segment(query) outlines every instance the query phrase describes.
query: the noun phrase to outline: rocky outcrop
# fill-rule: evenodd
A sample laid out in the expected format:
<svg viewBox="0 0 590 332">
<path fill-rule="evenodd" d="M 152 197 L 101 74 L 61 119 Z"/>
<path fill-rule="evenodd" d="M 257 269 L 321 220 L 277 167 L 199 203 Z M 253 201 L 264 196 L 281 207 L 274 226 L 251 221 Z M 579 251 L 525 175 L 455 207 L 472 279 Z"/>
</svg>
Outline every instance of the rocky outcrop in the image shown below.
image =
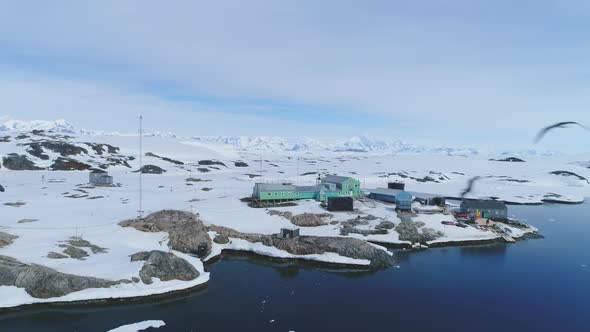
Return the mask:
<svg viewBox="0 0 590 332">
<path fill-rule="evenodd" d="M 506 157 L 508 158 L 500 159 L 490 159 L 490 161 L 508 162 L 525 162 L 525 161 L 519 158 L 513 157 Z"/>
<path fill-rule="evenodd" d="M 183 162 L 166 157 L 163 157 L 150 152 L 146 152 L 145 156 L 157 158 L 177 165 L 184 165 L 184 162 Z"/>
<path fill-rule="evenodd" d="M 229 238 L 227 236 L 221 235 L 216 235 L 212 242 L 214 242 L 218 244 L 225 244 L 229 243 Z"/>
<path fill-rule="evenodd" d="M 570 171 L 564 171 L 560 170 L 558 171 L 554 171 L 550 172 L 550 174 L 555 175 L 559 175 L 569 177 L 574 177 L 582 181 L 585 181 L 590 184 L 590 181 L 586 178 L 580 175 Z"/>
<path fill-rule="evenodd" d="M 43 141 L 39 142 L 24 144 L 29 146 L 33 150 L 42 151 L 42 149 L 46 149 L 59 154 L 63 157 L 67 157 L 82 154 L 88 154 L 88 151 L 84 148 L 74 145 L 74 144 L 62 141 Z"/>
<path fill-rule="evenodd" d="M 130 283 L 129 280 L 112 281 L 98 278 L 79 276 L 62 273 L 44 266 L 33 264 L 29 265 L 7 256 L 0 255 L 0 286 L 14 286 L 25 289 L 28 294 L 36 298 L 45 298 L 60 297 L 70 293 L 90 288 L 106 288 L 123 283 Z"/>
<path fill-rule="evenodd" d="M 19 155 L 15 153 L 10 153 L 2 158 L 4 167 L 11 170 L 42 170 L 43 168 L 36 166 L 34 162 L 28 159 L 27 155 Z"/>
<path fill-rule="evenodd" d="M 252 233 L 242 233 L 226 227 L 211 225 L 208 230 L 214 231 L 223 236 L 242 239 L 253 243 L 260 242 L 267 246 L 272 246 L 295 255 L 322 254 L 330 252 L 354 259 L 370 260 L 370 267 L 375 268 L 384 268 L 395 264 L 395 259 L 385 251 L 374 246 L 365 241 L 353 238 L 335 237 L 299 236 L 298 237 L 285 239 L 275 235 L 267 235 Z"/>
<path fill-rule="evenodd" d="M 59 246 L 63 248 L 65 248 L 62 253 L 66 254 L 72 258 L 82 260 L 90 255 L 84 250 L 80 248 L 78 248 L 74 246 L 68 245 L 63 245 L 63 244 Z"/>
<path fill-rule="evenodd" d="M 221 166 L 227 167 L 223 162 L 211 160 L 202 160 L 198 162 L 199 165 L 206 166 L 220 165 Z"/>
<path fill-rule="evenodd" d="M 238 161 L 234 163 L 235 167 L 247 167 L 250 166 L 246 163 L 242 161 Z"/>
<path fill-rule="evenodd" d="M 389 230 L 394 228 L 395 226 L 395 224 L 393 222 L 385 220 L 383 220 L 376 226 L 375 227 L 376 229 L 385 230 Z"/>
<path fill-rule="evenodd" d="M 18 238 L 18 236 L 10 234 L 3 232 L 0 231 L 0 248 L 11 244 L 15 241 L 14 240 Z"/>
<path fill-rule="evenodd" d="M 0 186 L 0 192 L 5 192 L 5 188 L 1 185 Z"/>
<path fill-rule="evenodd" d="M 326 213 L 318 214 L 306 213 L 301 214 L 297 215 L 291 217 L 290 220 L 292 224 L 302 227 L 311 227 L 320 226 L 328 224 L 324 219 L 330 217 L 331 215 Z"/>
<path fill-rule="evenodd" d="M 210 253 L 211 247 L 211 240 L 201 220 L 196 215 L 189 212 L 174 210 L 164 210 L 148 215 L 147 217 L 123 221 L 119 225 L 123 227 L 132 227 L 140 231 L 149 232 L 167 232 L 169 235 L 169 241 L 168 246 L 172 249 L 185 253 L 195 254 L 200 257 L 205 257 Z"/>
<path fill-rule="evenodd" d="M 148 284 L 153 284 L 152 278 L 157 278 L 163 281 L 177 280 L 188 281 L 196 279 L 199 275 L 199 273 L 194 266 L 185 260 L 174 255 L 173 254 L 155 250 L 148 252 L 140 252 L 131 256 L 131 261 L 146 261 L 139 273 L 139 275 L 143 283 Z"/>
<path fill-rule="evenodd" d="M 88 170 L 93 167 L 91 165 L 80 162 L 74 159 L 68 158 L 58 157 L 53 163 L 50 168 L 55 171 L 65 171 L 78 170 L 76 171 Z"/>
<path fill-rule="evenodd" d="M 54 259 L 64 259 L 69 257 L 66 255 L 55 252 L 50 252 L 47 254 L 47 258 Z"/>
<path fill-rule="evenodd" d="M 429 241 L 432 241 L 445 235 L 443 233 L 430 228 L 424 228 L 420 230 L 418 229 L 424 226 L 424 223 L 418 222 L 414 222 L 410 219 L 403 218 L 402 221 L 395 229 L 399 234 L 399 239 L 405 241 L 409 241 L 413 243 L 425 243 Z"/>
<path fill-rule="evenodd" d="M 137 171 L 133 171 L 136 172 L 140 172 L 143 174 L 162 174 L 167 171 L 165 170 L 160 167 L 153 165 L 144 165 Z"/>
<path fill-rule="evenodd" d="M 324 225 L 329 224 L 324 219 L 332 217 L 327 213 L 317 214 L 309 213 L 305 213 L 297 215 L 293 215 L 290 211 L 282 211 L 272 210 L 268 212 L 271 215 L 277 215 L 285 218 L 290 220 L 292 224 L 302 227 L 312 227 Z"/>
<path fill-rule="evenodd" d="M 99 143 L 92 143 L 86 142 L 88 143 L 83 143 L 85 144 L 92 148 L 95 152 L 95 153 L 99 155 L 103 155 L 103 153 L 107 152 L 110 154 L 115 154 L 119 152 L 120 148 L 118 147 L 113 146 L 109 144 Z"/>
</svg>

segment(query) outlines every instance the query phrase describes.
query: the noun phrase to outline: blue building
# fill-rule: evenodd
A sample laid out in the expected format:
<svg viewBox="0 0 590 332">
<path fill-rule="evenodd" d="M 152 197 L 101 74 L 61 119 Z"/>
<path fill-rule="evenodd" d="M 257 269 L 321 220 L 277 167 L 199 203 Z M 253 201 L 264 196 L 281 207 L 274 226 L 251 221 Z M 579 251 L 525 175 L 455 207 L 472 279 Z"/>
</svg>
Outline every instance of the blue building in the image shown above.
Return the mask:
<svg viewBox="0 0 590 332">
<path fill-rule="evenodd" d="M 395 203 L 396 205 L 396 209 L 401 210 L 411 210 L 412 207 L 413 195 L 405 191 L 402 191 L 396 195 L 396 199 Z"/>
<path fill-rule="evenodd" d="M 413 200 L 413 195 L 405 191 L 393 189 L 382 188 L 378 188 L 369 190 L 369 198 L 385 202 L 392 203 L 396 204 L 396 209 L 401 210 L 410 210 Z"/>
</svg>

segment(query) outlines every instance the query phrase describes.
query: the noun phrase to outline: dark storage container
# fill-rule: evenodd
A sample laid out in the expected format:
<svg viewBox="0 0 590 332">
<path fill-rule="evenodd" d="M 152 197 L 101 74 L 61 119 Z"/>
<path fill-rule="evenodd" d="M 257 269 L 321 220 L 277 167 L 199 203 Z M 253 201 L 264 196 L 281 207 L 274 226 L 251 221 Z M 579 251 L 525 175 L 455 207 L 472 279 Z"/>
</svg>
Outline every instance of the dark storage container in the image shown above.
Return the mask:
<svg viewBox="0 0 590 332">
<path fill-rule="evenodd" d="M 328 205 L 327 209 L 330 211 L 353 211 L 353 198 L 351 197 L 328 197 Z"/>
</svg>

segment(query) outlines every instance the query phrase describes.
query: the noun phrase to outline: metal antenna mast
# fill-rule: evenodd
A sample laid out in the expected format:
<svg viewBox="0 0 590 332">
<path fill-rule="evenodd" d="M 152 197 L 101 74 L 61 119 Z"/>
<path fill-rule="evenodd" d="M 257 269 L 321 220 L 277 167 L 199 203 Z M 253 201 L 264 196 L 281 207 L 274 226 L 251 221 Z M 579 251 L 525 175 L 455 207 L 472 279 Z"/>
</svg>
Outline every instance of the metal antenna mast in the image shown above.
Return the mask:
<svg viewBox="0 0 590 332">
<path fill-rule="evenodd" d="M 142 204 L 142 169 L 143 165 L 142 162 L 142 154 L 143 156 L 142 148 L 142 144 L 143 144 L 142 140 L 143 136 L 142 121 L 142 115 L 140 115 L 139 120 L 139 208 L 138 212 L 139 218 L 142 218 L 143 213 Z"/>
</svg>

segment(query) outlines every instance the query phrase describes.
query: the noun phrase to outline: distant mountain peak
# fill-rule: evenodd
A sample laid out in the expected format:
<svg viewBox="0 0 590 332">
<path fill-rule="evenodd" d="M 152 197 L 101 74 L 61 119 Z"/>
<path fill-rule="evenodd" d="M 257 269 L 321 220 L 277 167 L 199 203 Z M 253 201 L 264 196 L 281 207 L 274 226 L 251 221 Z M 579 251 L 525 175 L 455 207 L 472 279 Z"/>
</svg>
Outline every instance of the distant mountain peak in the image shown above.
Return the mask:
<svg viewBox="0 0 590 332">
<path fill-rule="evenodd" d="M 34 130 L 38 130 L 51 131 L 60 133 L 64 133 L 75 134 L 80 132 L 75 126 L 68 122 L 64 119 L 59 119 L 54 121 L 38 120 L 27 121 L 15 120 L 9 120 L 0 125 L 0 131 L 19 131 L 26 132 Z"/>
</svg>

